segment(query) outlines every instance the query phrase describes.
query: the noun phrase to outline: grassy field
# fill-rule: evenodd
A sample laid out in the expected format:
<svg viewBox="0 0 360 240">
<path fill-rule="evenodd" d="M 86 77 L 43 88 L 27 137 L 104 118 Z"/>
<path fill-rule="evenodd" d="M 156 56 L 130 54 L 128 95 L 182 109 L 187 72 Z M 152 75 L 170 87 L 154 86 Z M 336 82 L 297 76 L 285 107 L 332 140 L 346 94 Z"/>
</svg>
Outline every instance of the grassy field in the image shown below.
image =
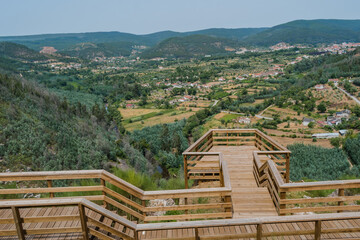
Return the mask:
<svg viewBox="0 0 360 240">
<path fill-rule="evenodd" d="M 136 117 L 147 114 L 151 113 L 155 113 L 163 111 L 160 109 L 142 109 L 138 108 L 134 109 L 127 109 L 119 108 L 119 110 L 124 120 L 130 119 Z"/>
<path fill-rule="evenodd" d="M 188 111 L 190 112 L 173 110 L 172 109 L 170 110 L 164 110 L 157 112 L 152 112 L 142 115 L 138 115 L 134 118 L 130 118 L 134 121 L 129 121 L 130 119 L 126 121 L 124 121 L 124 126 L 126 130 L 131 131 L 140 129 L 144 127 L 152 126 L 157 124 L 170 123 L 174 122 L 174 121 L 189 117 L 196 113 L 195 111 Z"/>
</svg>

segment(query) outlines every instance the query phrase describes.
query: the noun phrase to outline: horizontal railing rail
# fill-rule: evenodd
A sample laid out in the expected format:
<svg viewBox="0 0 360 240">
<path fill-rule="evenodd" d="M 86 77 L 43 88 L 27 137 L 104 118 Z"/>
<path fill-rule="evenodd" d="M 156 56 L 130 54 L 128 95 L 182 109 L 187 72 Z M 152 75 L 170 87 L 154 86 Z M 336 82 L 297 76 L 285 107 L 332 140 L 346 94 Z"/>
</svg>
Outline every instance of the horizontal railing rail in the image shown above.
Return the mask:
<svg viewBox="0 0 360 240">
<path fill-rule="evenodd" d="M 318 240 L 323 236 L 334 238 L 331 234 L 336 234 L 337 238 L 345 238 L 348 233 L 359 234 L 360 215 L 356 213 L 322 214 L 299 216 L 268 217 L 248 219 L 230 219 L 181 222 L 137 224 L 130 221 L 85 199 L 71 199 L 30 200 L 13 202 L 12 201 L 0 202 L 0 209 L 11 211 L 9 216 L 0 218 L 0 224 L 11 225 L 10 229 L 0 231 L 0 235 L 5 237 L 16 236 L 22 240 L 29 236 L 34 235 L 38 236 L 65 233 L 78 234 L 78 238 L 87 239 L 93 237 L 110 240 L 122 238 L 131 240 L 146 239 L 228 239 L 250 238 L 261 239 L 266 237 L 277 238 L 296 236 L 311 237 Z M 71 215 L 60 214 L 39 216 L 31 209 L 40 208 L 51 208 L 53 213 L 62 213 L 61 208 L 72 207 Z M 41 222 L 56 222 L 72 222 L 71 227 L 66 227 L 62 224 L 49 225 L 50 227 L 42 228 L 38 227 Z M 182 234 L 176 237 L 174 233 L 182 229 Z M 226 228 L 226 231 L 219 231 L 219 228 Z"/>
<path fill-rule="evenodd" d="M 277 160 L 261 160 L 260 156 L 264 154 L 269 155 L 267 152 L 259 152 L 255 151 L 253 154 L 254 164 L 254 174 L 257 184 L 262 187 L 266 186 L 268 189 L 277 210 L 280 215 L 301 213 L 311 212 L 314 213 L 329 213 L 347 211 L 360 211 L 360 196 L 356 194 L 360 188 L 360 179 L 348 180 L 323 181 L 313 182 L 289 183 L 284 183 L 281 173 L 282 167 L 279 167 Z M 317 197 L 311 197 L 307 195 L 320 195 Z M 346 190 L 349 194 L 344 194 Z M 322 197 L 321 195 L 329 195 Z"/>
<path fill-rule="evenodd" d="M 76 197 L 85 199 L 96 202 L 109 210 L 116 211 L 119 215 L 124 216 L 130 220 L 143 221 L 141 222 L 184 220 L 198 219 L 231 218 L 232 214 L 231 210 L 231 201 L 228 200 L 231 196 L 231 188 L 229 184 L 222 187 L 157 191 L 144 191 L 106 171 L 102 170 L 84 170 L 80 171 L 42 172 L 6 173 L 0 173 L 0 181 L 5 182 L 15 182 L 22 188 L 7 188 L 5 183 L 0 191 L 0 198 L 7 200 L 11 199 L 15 201 L 19 201 L 25 197 L 32 199 L 36 198 L 45 199 L 63 199 Z M 76 186 L 76 181 L 85 179 L 94 179 L 93 183 L 98 185 L 86 186 L 81 186 L 81 182 Z M 54 186 L 54 183 L 59 183 L 66 186 Z M 170 211 L 174 211 L 171 216 L 166 214 Z M 166 204 L 168 199 L 171 199 L 171 204 Z M 225 178 L 226 182 L 229 182 L 228 178 Z M 227 169 L 223 164 L 222 168 Z"/>
<path fill-rule="evenodd" d="M 189 158 L 189 153 L 197 152 L 199 154 L 196 159 L 198 160 L 202 158 L 199 153 L 208 151 L 215 146 L 240 146 L 247 145 L 254 146 L 259 150 L 258 153 L 262 155 L 263 161 L 265 161 L 269 159 L 275 162 L 281 173 L 286 183 L 289 182 L 290 176 L 290 156 L 291 152 L 269 136 L 256 129 L 211 129 L 194 143 L 183 153 L 184 157 L 184 174 L 186 183 L 187 185 L 187 179 L 200 179 L 200 177 L 194 177 L 191 172 L 195 172 L 192 168 L 200 167 L 203 162 L 199 162 L 199 166 L 188 166 Z M 209 178 L 208 180 L 214 181 L 219 178 L 219 174 L 215 174 L 216 170 L 218 173 L 220 168 L 212 169 L 214 166 L 209 165 L 208 169 L 203 168 L 202 172 L 213 170 L 214 176 L 212 179 L 209 175 L 203 179 Z"/>
</svg>

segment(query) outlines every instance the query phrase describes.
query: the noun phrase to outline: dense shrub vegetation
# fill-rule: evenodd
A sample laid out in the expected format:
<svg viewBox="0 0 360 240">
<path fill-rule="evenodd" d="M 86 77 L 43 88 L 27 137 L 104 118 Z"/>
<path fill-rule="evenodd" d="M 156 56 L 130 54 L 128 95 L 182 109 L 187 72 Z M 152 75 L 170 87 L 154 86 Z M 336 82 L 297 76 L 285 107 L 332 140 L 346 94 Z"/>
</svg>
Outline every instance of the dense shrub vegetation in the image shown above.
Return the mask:
<svg viewBox="0 0 360 240">
<path fill-rule="evenodd" d="M 110 118 L 102 108 L 98 107 L 90 111 L 83 104 L 71 105 L 67 102 L 28 82 L 0 75 L 0 125 L 1 129 L 0 140 L 0 158 L 5 159 L 2 163 L 3 167 L 20 170 L 29 167 L 34 170 L 53 170 L 102 168 L 105 162 L 116 159 L 116 153 L 114 144 L 115 134 L 114 127 Z"/>
<path fill-rule="evenodd" d="M 350 165 L 348 161 L 345 153 L 340 149 L 334 148 L 335 149 L 330 149 L 312 145 L 296 144 L 287 146 L 289 150 L 293 152 L 291 153 L 290 166 L 290 179 L 293 181 L 299 181 L 303 179 L 309 179 L 321 181 L 326 180 L 333 180 L 338 179 L 345 174 L 349 174 L 349 169 Z"/>
<path fill-rule="evenodd" d="M 183 163 L 182 153 L 188 146 L 188 142 L 182 131 L 185 125 L 186 121 L 182 120 L 172 124 L 155 125 L 155 126 L 143 128 L 142 130 L 134 131 L 130 136 L 131 142 L 135 148 L 139 150 L 150 162 L 155 162 L 162 166 L 163 170 L 175 170 L 181 167 Z"/>
<path fill-rule="evenodd" d="M 351 162 L 356 165 L 360 165 L 360 135 L 359 135 L 355 138 L 347 138 L 345 141 L 344 145 L 344 149 L 350 158 Z"/>
</svg>

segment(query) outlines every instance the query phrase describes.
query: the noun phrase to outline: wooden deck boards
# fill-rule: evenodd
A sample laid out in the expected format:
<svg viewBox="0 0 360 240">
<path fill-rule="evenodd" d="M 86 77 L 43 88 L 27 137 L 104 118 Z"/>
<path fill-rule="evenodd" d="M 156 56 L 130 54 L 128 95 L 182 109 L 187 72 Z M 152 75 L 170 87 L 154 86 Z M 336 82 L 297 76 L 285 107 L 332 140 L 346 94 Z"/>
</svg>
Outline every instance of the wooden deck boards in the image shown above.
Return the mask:
<svg viewBox="0 0 360 240">
<path fill-rule="evenodd" d="M 214 152 L 222 152 L 223 156 L 223 161 L 227 162 L 232 190 L 233 218 L 257 218 L 271 216 L 278 216 L 267 189 L 258 187 L 253 176 L 253 165 L 252 152 L 258 149 L 252 146 L 215 146 L 209 151 Z M 230 235 L 247 233 L 256 234 L 256 225 L 245 225 L 243 226 L 228 226 L 200 228 L 199 233 L 200 237 L 225 235 L 221 239 L 229 239 L 226 235 Z M 79 214 L 77 207 L 60 207 L 54 208 L 49 207 L 45 208 L 25 208 L 20 210 L 21 217 L 50 216 L 70 216 Z M 140 233 L 139 239 L 159 239 L 176 238 L 181 239 L 194 238 L 195 234 L 194 229 L 178 229 L 174 230 L 149 231 Z M 279 231 L 313 230 L 315 227 L 313 222 L 302 222 L 300 223 L 290 223 L 268 224 L 263 224 L 263 233 L 267 233 Z M 25 229 L 48 228 L 80 227 L 80 220 L 62 221 L 50 222 L 28 223 L 23 224 Z M 34 235 L 25 237 L 28 239 L 35 240 L 40 239 L 44 240 L 49 239 L 55 240 L 60 239 L 69 239 L 73 240 L 82 238 L 81 233 L 66 233 L 62 234 L 49 234 L 40 236 Z M 322 229 L 341 228 L 349 227 L 360 228 L 360 220 L 344 220 L 340 221 L 322 222 Z M 360 232 L 351 232 L 349 233 L 323 234 L 321 239 L 360 239 Z M 262 239 L 287 239 L 292 240 L 313 239 L 313 235 L 299 235 L 301 236 L 265 237 Z M 0 218 L 12 218 L 12 211 L 7 208 L 0 210 Z M 3 230 L 15 230 L 15 224 L 0 224 L 0 232 Z M 100 215 L 94 212 L 86 212 L 95 219 L 99 219 Z M 0 240 L 7 240 L 18 239 L 17 236 L 7 237 L 0 237 Z M 216 160 L 216 157 L 209 156 L 206 161 L 211 161 Z M 212 163 L 203 163 L 204 166 L 217 166 Z M 112 221 L 106 219 L 103 223 L 110 225 Z M 123 231 L 123 225 L 117 225 L 118 230 Z M 244 239 L 255 239 L 253 238 L 241 238 Z M 236 237 L 231 238 L 236 240 Z"/>
<path fill-rule="evenodd" d="M 269 194 L 267 188 L 262 188 L 257 186 L 253 173 L 253 159 L 252 154 L 254 150 L 259 150 L 253 146 L 215 146 L 211 148 L 210 152 L 223 152 L 223 160 L 227 162 L 232 190 L 233 218 L 249 218 L 269 216 L 278 216 L 277 212 Z"/>
</svg>

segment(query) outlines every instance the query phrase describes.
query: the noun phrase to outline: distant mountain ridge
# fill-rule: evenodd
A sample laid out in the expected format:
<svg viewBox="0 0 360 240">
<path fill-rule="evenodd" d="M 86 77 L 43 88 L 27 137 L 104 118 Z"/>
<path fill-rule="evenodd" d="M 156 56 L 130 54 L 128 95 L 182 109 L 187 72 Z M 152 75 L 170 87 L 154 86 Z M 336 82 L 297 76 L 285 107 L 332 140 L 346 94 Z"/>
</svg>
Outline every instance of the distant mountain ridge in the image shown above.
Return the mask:
<svg viewBox="0 0 360 240">
<path fill-rule="evenodd" d="M 360 42 L 360 20 L 333 20 L 331 19 L 327 20 L 321 19 L 319 20 L 298 20 L 278 25 L 247 37 L 245 41 L 247 44 L 256 45 L 269 46 L 281 42 L 285 42 L 291 44 L 308 44 L 329 43 L 352 42 Z"/>
<path fill-rule="evenodd" d="M 141 55 L 144 58 L 168 57 L 181 58 L 187 58 L 197 56 L 203 56 L 209 54 L 219 54 L 228 52 L 225 48 L 234 48 L 239 45 L 239 41 L 225 38 L 214 37 L 210 36 L 202 35 L 188 35 L 190 36 L 179 37 L 175 37 L 167 39 L 161 42 L 155 46 L 143 52 Z"/>
<path fill-rule="evenodd" d="M 47 59 L 46 55 L 41 54 L 38 52 L 23 45 L 15 43 L 9 42 L 0 42 L 0 57 L 2 57 L 20 60 L 30 61 Z"/>
<path fill-rule="evenodd" d="M 360 42 L 360 20 L 352 20 L 320 19 L 318 20 L 297 20 L 282 24 L 269 28 L 237 28 L 233 29 L 219 28 L 214 28 L 195 31 L 184 32 L 164 31 L 140 35 L 118 32 L 69 33 L 67 34 L 49 34 L 25 36 L 0 37 L 0 42 L 13 42 L 27 46 L 29 48 L 39 51 L 45 46 L 50 46 L 56 48 L 59 52 L 71 56 L 86 58 L 92 58 L 98 56 L 126 56 L 130 55 L 134 45 L 144 45 L 151 48 L 142 53 L 142 57 L 159 56 L 174 56 L 189 57 L 210 54 L 221 54 L 226 53 L 225 47 L 261 46 L 266 47 L 282 42 L 293 44 L 309 44 L 314 45 L 322 43 Z"/>
<path fill-rule="evenodd" d="M 50 46 L 55 47 L 58 51 L 67 50 L 77 44 L 86 42 L 95 43 L 122 42 L 129 42 L 133 44 L 140 45 L 152 46 L 166 39 L 173 37 L 180 37 L 199 34 L 216 37 L 228 38 L 240 40 L 246 37 L 246 36 L 260 32 L 267 28 L 239 28 L 235 29 L 215 28 L 209 29 L 187 32 L 164 31 L 148 34 L 140 35 L 118 32 L 101 32 L 79 33 L 53 34 L 32 35 L 26 36 L 18 36 L 0 37 L 0 42 L 3 41 L 19 43 L 36 50 L 40 51 L 43 46 Z"/>
</svg>

